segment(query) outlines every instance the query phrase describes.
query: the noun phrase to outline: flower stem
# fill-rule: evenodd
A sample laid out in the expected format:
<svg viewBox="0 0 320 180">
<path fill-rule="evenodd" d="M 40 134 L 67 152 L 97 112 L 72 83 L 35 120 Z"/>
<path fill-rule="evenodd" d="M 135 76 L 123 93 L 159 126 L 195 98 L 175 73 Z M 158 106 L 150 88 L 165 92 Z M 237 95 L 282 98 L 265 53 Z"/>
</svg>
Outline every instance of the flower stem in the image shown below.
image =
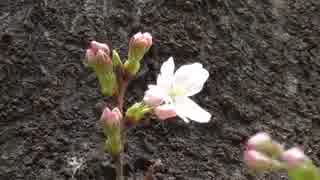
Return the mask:
<svg viewBox="0 0 320 180">
<path fill-rule="evenodd" d="M 123 171 L 123 163 L 122 158 L 122 154 L 121 152 L 118 156 L 114 157 L 116 162 L 116 180 L 124 180 Z"/>
<path fill-rule="evenodd" d="M 118 108 L 121 112 L 123 115 L 124 111 L 124 100 L 126 91 L 128 84 L 128 80 L 125 80 L 121 79 L 121 80 L 119 83 L 119 93 L 117 97 L 117 100 Z M 116 180 L 124 180 L 123 169 L 123 165 L 122 152 L 121 152 L 115 157 L 114 157 L 116 164 L 116 176 L 117 176 Z M 125 143 L 126 135 L 126 131 L 124 119 L 122 119 L 121 122 L 120 126 L 121 134 L 121 139 L 122 147 L 124 147 Z"/>
</svg>

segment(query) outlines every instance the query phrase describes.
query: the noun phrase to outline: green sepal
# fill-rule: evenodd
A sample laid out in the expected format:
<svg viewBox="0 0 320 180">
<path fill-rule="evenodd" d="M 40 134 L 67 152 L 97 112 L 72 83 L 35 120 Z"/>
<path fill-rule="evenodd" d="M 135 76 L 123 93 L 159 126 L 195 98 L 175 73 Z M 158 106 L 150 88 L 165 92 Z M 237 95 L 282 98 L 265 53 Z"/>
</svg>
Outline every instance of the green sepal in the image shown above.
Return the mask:
<svg viewBox="0 0 320 180">
<path fill-rule="evenodd" d="M 100 84 L 101 90 L 103 95 L 108 96 L 113 96 L 117 90 L 118 88 L 117 80 L 115 75 L 113 71 L 111 70 L 109 71 L 96 71 L 96 74 L 98 78 Z"/>
<path fill-rule="evenodd" d="M 107 138 L 105 142 L 105 150 L 113 156 L 117 156 L 118 155 L 122 152 L 123 148 L 121 137 L 121 130 L 120 126 L 110 126 L 112 127 L 105 126 L 104 129 L 104 134 Z"/>
<path fill-rule="evenodd" d="M 119 55 L 116 50 L 113 50 L 112 53 L 112 57 L 113 55 L 112 60 L 114 69 L 117 69 L 118 67 L 122 67 L 123 64 Z"/>
<path fill-rule="evenodd" d="M 146 53 L 148 52 L 150 48 L 145 49 L 144 45 L 138 44 L 135 45 L 129 48 L 128 58 L 129 59 L 125 62 L 124 67 L 126 71 L 127 72 L 131 75 L 136 75 L 140 68 L 141 61 Z"/>
<path fill-rule="evenodd" d="M 142 60 L 144 56 L 149 49 L 145 49 L 143 45 L 140 45 L 138 44 L 133 47 L 130 47 L 128 55 L 128 60 L 131 61 L 138 61 L 138 62 Z"/>
<path fill-rule="evenodd" d="M 110 155 L 115 156 L 119 155 L 123 150 L 123 146 L 121 140 L 121 136 L 110 136 L 105 142 L 105 149 Z"/>
<path fill-rule="evenodd" d="M 120 126 L 110 126 L 104 125 L 103 131 L 105 136 L 106 137 L 118 135 L 120 132 Z"/>
<path fill-rule="evenodd" d="M 152 108 L 151 108 L 143 103 L 134 103 L 126 112 L 126 118 L 124 118 L 133 122 L 130 122 L 130 124 L 136 124 L 141 120 L 143 119 L 146 114 L 152 111 Z"/>
<path fill-rule="evenodd" d="M 124 65 L 124 67 L 125 71 L 131 75 L 132 76 L 136 75 L 140 69 L 140 62 L 138 61 L 131 60 L 127 60 Z"/>
</svg>

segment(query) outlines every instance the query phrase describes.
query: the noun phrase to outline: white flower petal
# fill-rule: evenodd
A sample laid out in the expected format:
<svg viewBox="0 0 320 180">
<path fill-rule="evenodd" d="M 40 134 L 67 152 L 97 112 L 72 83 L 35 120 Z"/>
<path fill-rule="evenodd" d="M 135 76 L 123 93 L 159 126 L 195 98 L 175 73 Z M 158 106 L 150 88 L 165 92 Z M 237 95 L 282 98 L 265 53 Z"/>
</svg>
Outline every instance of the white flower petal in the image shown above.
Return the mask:
<svg viewBox="0 0 320 180">
<path fill-rule="evenodd" d="M 181 66 L 176 72 L 174 76 L 174 88 L 176 88 L 184 91 L 186 92 L 184 92 L 186 96 L 191 96 L 195 94 L 196 94 L 202 90 L 204 84 L 208 78 L 209 76 L 209 72 L 205 69 L 203 67 L 200 63 L 193 63 L 193 64 Z"/>
<path fill-rule="evenodd" d="M 186 97 L 180 97 L 176 99 L 175 104 L 176 111 L 178 116 L 181 117 L 184 121 L 189 122 L 188 119 L 201 123 L 205 123 L 210 121 L 212 115 L 202 108 L 192 100 L 190 98 Z"/>
<path fill-rule="evenodd" d="M 157 85 L 151 84 L 149 85 L 148 86 L 149 89 L 155 88 L 158 88 Z"/>
<path fill-rule="evenodd" d="M 160 71 L 162 75 L 167 76 L 173 76 L 174 72 L 175 65 L 174 62 L 173 57 L 170 57 L 167 61 L 162 64 Z"/>
<path fill-rule="evenodd" d="M 169 90 L 172 86 L 172 84 L 174 76 L 174 67 L 175 69 L 174 61 L 172 57 L 170 57 L 167 61 L 163 63 L 160 70 L 161 72 L 158 76 L 157 81 L 157 85 L 167 90 Z"/>
</svg>

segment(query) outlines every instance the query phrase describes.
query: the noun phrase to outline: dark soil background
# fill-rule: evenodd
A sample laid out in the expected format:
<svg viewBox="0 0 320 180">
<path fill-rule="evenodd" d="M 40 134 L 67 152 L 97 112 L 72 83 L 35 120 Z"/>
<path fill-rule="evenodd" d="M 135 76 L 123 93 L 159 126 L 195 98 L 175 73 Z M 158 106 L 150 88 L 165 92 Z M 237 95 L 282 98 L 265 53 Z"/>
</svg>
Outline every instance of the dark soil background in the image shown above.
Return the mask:
<svg viewBox="0 0 320 180">
<path fill-rule="evenodd" d="M 162 124 L 158 122 L 142 125 L 131 130 L 126 158 L 127 162 L 126 169 L 131 179 L 141 179 L 144 170 L 153 160 L 160 159 L 164 166 L 155 174 L 158 180 L 240 180 L 287 179 L 285 174 L 252 175 L 242 161 L 243 146 L 246 139 L 251 135 L 259 131 L 267 131 L 280 141 L 285 142 L 287 146 L 301 145 L 312 159 L 319 165 L 320 159 L 320 0 L 314 0 L 126 0 L 0 0 L 0 180 L 54 180 L 75 179 L 88 180 L 113 179 L 114 171 L 110 156 L 102 152 L 103 136 L 97 123 L 104 100 L 99 91 L 97 80 L 91 70 L 83 66 L 82 61 L 88 42 L 93 39 L 108 43 L 119 50 L 124 57 L 127 51 L 128 37 L 139 31 L 147 31 L 153 33 L 155 44 L 145 59 L 145 64 L 139 77 L 131 84 L 128 104 L 140 99 L 148 83 L 154 83 L 161 64 L 170 56 L 174 56 L 177 65 L 199 61 L 209 70 L 211 76 L 201 93 L 194 97 L 197 102 L 212 113 L 212 120 L 209 124 L 185 123 L 179 120 Z"/>
</svg>

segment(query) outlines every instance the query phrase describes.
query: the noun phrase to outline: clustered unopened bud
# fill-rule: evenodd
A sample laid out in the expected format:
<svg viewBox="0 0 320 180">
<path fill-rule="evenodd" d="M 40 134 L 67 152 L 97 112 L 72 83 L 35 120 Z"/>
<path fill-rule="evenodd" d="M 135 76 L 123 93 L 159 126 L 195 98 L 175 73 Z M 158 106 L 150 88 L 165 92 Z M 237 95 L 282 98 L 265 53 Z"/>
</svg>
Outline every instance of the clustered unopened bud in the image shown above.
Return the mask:
<svg viewBox="0 0 320 180">
<path fill-rule="evenodd" d="M 283 153 L 284 150 L 282 145 L 276 141 L 275 141 L 271 138 L 269 134 L 263 132 L 259 132 L 261 133 L 258 133 L 249 139 L 247 143 L 247 149 L 252 149 L 263 152 L 264 153 L 268 155 L 270 155 L 274 157 L 279 157 L 281 153 Z"/>
<path fill-rule="evenodd" d="M 271 170 L 285 169 L 297 167 L 306 165 L 306 163 L 310 163 L 310 160 L 304 153 L 301 149 L 295 147 L 285 151 L 282 145 L 276 141 L 271 138 L 269 134 L 261 132 L 253 136 L 248 140 L 246 145 L 246 149 L 244 153 L 244 160 L 247 165 L 252 169 L 260 171 Z"/>
<path fill-rule="evenodd" d="M 259 171 L 270 170 L 279 168 L 280 162 L 278 159 L 283 150 L 282 146 L 276 141 L 275 141 L 271 138 L 269 134 L 262 132 L 260 132 L 248 139 L 246 146 L 246 150 L 244 154 L 244 159 L 246 164 L 251 168 Z"/>
</svg>

